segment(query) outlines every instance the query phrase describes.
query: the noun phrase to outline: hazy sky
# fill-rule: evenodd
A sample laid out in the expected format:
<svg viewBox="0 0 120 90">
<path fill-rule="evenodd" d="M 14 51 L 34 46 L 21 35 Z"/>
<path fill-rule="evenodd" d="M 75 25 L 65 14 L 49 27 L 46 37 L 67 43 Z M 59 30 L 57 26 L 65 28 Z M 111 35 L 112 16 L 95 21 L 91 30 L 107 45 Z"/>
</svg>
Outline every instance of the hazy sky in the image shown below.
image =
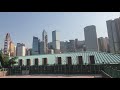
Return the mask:
<svg viewBox="0 0 120 90">
<path fill-rule="evenodd" d="M 52 41 L 52 31 L 54 30 L 58 30 L 60 33 L 60 40 L 62 41 L 66 41 L 66 40 L 78 38 L 80 40 L 84 40 L 84 27 L 88 26 L 89 25 L 94 25 L 96 26 L 97 36 L 100 37 L 104 37 L 108 36 L 107 33 L 106 20 L 113 19 L 120 17 L 120 12 L 0 12 L 0 48 L 3 47 L 4 43 L 4 39 L 7 32 L 9 32 L 11 36 L 12 40 L 15 44 L 18 43 L 24 43 L 28 48 L 32 47 L 32 42 L 33 36 L 36 36 L 42 39 L 42 32 L 44 28 L 47 31 L 48 35 L 48 40 L 49 42 Z"/>
</svg>

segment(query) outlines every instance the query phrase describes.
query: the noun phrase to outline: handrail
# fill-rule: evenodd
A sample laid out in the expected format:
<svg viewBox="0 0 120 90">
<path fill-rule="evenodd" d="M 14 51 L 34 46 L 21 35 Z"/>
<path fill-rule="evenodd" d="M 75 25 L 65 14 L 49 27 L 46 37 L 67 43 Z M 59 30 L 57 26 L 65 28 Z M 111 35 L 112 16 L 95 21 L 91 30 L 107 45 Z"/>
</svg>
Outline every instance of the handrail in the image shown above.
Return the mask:
<svg viewBox="0 0 120 90">
<path fill-rule="evenodd" d="M 108 77 L 106 78 L 112 78 L 112 76 L 111 76 L 105 72 L 106 71 L 101 70 L 102 74 L 102 77 L 104 78 Z"/>
</svg>

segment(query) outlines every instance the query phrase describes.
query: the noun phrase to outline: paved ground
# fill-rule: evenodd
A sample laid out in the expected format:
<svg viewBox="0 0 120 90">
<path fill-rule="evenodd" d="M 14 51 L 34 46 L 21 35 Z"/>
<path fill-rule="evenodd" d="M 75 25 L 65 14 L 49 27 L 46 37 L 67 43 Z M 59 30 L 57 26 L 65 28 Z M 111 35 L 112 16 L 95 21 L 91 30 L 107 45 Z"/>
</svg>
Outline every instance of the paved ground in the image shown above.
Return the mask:
<svg viewBox="0 0 120 90">
<path fill-rule="evenodd" d="M 77 76 L 79 75 L 73 75 L 75 76 L 71 75 L 70 76 L 64 75 L 24 75 L 22 76 L 6 76 L 0 77 L 1 78 L 101 78 L 101 76 L 99 75 L 93 76 L 95 75 L 81 75 Z"/>
</svg>

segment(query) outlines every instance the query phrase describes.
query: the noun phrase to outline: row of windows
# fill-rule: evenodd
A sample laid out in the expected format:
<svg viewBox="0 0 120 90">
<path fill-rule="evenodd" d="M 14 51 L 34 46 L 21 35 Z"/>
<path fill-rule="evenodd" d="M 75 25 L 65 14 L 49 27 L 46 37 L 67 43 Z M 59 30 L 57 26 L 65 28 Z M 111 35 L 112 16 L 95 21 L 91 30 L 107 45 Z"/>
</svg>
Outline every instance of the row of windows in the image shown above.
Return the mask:
<svg viewBox="0 0 120 90">
<path fill-rule="evenodd" d="M 89 60 L 89 64 L 95 64 L 94 56 L 88 56 L 90 57 Z M 72 58 L 71 57 L 67 57 L 67 62 L 65 62 L 69 65 L 72 65 Z M 83 64 L 83 60 L 82 56 L 78 56 L 78 62 L 77 60 L 78 64 Z M 56 64 L 61 65 L 62 64 L 62 60 L 61 57 L 57 57 L 57 61 Z M 48 63 L 48 62 L 47 58 L 43 58 L 42 63 L 42 65 L 47 65 Z M 34 62 L 34 65 L 39 65 L 39 61 L 37 57 Z M 19 61 L 19 65 L 22 66 L 23 64 L 23 60 L 21 58 Z M 30 59 L 27 59 L 27 66 L 30 66 L 31 64 Z"/>
</svg>

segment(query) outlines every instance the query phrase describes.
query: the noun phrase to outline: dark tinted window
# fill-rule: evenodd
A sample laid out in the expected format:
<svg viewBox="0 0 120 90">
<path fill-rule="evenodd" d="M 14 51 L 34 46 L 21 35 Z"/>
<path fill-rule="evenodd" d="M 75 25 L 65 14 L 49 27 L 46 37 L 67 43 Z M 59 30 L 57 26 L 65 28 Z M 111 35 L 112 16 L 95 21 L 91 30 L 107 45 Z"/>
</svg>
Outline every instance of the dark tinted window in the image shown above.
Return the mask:
<svg viewBox="0 0 120 90">
<path fill-rule="evenodd" d="M 95 61 L 94 56 L 89 56 L 89 63 L 91 64 L 95 64 Z"/>
<path fill-rule="evenodd" d="M 31 65 L 30 60 L 31 59 L 27 59 L 27 66 L 30 66 Z"/>
<path fill-rule="evenodd" d="M 78 56 L 78 64 L 83 64 L 83 60 L 82 56 Z"/>
<path fill-rule="evenodd" d="M 43 65 L 47 65 L 47 58 L 43 58 Z"/>
<path fill-rule="evenodd" d="M 58 57 L 57 60 L 57 64 L 61 65 L 62 63 L 61 57 Z"/>
<path fill-rule="evenodd" d="M 35 61 L 35 65 L 38 65 L 38 58 L 36 58 Z"/>
<path fill-rule="evenodd" d="M 67 64 L 70 65 L 72 64 L 72 60 L 71 57 L 67 57 Z"/>
<path fill-rule="evenodd" d="M 22 59 L 19 60 L 19 65 L 22 66 L 23 64 Z"/>
</svg>

